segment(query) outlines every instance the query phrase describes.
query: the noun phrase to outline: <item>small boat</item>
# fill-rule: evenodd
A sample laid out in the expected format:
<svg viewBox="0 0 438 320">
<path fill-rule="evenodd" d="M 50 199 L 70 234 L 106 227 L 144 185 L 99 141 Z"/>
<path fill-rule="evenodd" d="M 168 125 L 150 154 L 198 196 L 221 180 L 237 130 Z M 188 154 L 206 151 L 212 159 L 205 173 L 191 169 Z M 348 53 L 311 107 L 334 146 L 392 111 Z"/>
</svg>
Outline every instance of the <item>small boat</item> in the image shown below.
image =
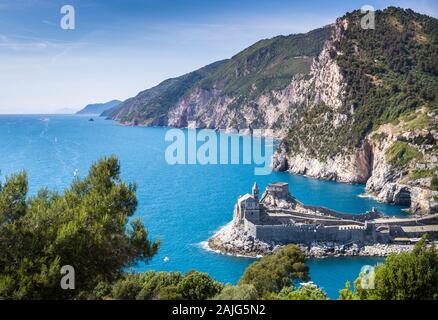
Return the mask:
<svg viewBox="0 0 438 320">
<path fill-rule="evenodd" d="M 95 120 L 92 118 L 90 118 L 89 121 L 91 121 L 91 122 Z"/>
</svg>

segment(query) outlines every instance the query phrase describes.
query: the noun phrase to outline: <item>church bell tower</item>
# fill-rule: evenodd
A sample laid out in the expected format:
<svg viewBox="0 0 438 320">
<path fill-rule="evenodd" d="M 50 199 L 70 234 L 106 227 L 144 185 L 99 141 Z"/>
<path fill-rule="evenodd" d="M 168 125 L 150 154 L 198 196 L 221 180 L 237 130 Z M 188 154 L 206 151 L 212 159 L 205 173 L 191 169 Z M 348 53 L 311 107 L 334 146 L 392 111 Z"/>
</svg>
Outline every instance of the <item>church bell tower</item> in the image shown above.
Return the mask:
<svg viewBox="0 0 438 320">
<path fill-rule="evenodd" d="M 256 182 L 255 182 L 252 189 L 252 194 L 254 198 L 258 203 L 259 200 L 259 189 Z"/>
</svg>

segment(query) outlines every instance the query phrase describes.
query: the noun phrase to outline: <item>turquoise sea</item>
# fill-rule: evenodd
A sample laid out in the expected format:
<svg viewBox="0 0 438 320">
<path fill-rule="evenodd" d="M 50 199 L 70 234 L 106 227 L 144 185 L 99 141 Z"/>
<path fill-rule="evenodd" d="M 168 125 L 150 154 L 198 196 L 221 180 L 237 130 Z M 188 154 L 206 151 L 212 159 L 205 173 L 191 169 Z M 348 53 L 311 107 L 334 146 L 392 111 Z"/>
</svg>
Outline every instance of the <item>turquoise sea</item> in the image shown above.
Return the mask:
<svg viewBox="0 0 438 320">
<path fill-rule="evenodd" d="M 216 230 L 231 220 L 234 203 L 239 195 L 249 192 L 255 180 L 262 190 L 269 182 L 280 181 L 288 182 L 292 193 L 304 203 L 329 207 L 337 210 L 354 213 L 363 212 L 375 206 L 389 215 L 402 215 L 402 208 L 378 203 L 370 198 L 359 197 L 364 191 L 364 186 L 334 183 L 276 172 L 266 176 L 254 176 L 254 165 L 169 165 L 165 160 L 165 150 L 169 144 L 164 138 L 167 128 L 126 127 L 102 118 L 94 118 L 94 123 L 84 116 L 36 115 L 0 115 L 0 169 L 2 178 L 24 168 L 28 173 L 31 194 L 35 194 L 39 188 L 44 187 L 61 191 L 70 184 L 75 174 L 85 176 L 90 165 L 101 156 L 114 154 L 118 156 L 121 162 L 123 178 L 128 182 L 137 182 L 139 205 L 136 215 L 142 219 L 149 230 L 151 238 L 160 238 L 162 245 L 158 253 L 148 265 L 140 264 L 134 268 L 140 271 L 149 269 L 184 272 L 194 269 L 208 273 L 220 281 L 234 283 L 238 280 L 246 266 L 251 263 L 251 259 L 226 256 L 207 251 L 202 245 Z M 382 260 L 378 258 L 332 258 L 321 260 L 309 260 L 312 280 L 327 291 L 331 298 L 336 298 L 346 280 L 354 280 L 363 265 L 374 264 Z"/>
</svg>

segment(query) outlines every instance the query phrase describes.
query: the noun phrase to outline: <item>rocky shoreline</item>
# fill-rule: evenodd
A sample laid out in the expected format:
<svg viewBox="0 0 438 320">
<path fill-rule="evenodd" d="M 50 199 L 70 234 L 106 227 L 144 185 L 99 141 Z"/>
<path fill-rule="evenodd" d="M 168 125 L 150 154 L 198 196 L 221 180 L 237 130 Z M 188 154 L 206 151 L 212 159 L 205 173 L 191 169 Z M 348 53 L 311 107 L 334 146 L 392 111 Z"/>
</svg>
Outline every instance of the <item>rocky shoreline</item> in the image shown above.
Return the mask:
<svg viewBox="0 0 438 320">
<path fill-rule="evenodd" d="M 208 248 L 216 252 L 228 255 L 236 256 L 255 257 L 259 257 L 270 254 L 285 245 L 278 243 L 267 243 L 254 238 L 250 236 L 241 228 L 232 222 L 221 228 L 214 236 L 208 240 Z M 384 257 L 395 253 L 408 252 L 413 249 L 414 245 L 386 244 L 365 244 L 361 245 L 356 243 L 344 244 L 329 242 L 315 242 L 309 245 L 299 244 L 307 258 L 318 258 L 341 257 L 357 256 L 376 257 Z"/>
</svg>

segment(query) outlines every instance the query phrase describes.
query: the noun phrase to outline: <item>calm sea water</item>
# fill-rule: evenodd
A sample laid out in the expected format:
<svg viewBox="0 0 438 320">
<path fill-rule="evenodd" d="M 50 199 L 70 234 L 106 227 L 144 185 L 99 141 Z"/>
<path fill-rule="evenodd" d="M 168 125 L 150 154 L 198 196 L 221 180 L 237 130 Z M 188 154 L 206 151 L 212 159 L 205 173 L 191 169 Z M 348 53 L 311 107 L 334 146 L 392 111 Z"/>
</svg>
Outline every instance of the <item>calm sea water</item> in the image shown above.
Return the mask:
<svg viewBox="0 0 438 320">
<path fill-rule="evenodd" d="M 280 181 L 288 182 L 292 193 L 304 203 L 329 207 L 337 210 L 354 213 L 370 210 L 374 206 L 389 215 L 400 215 L 402 208 L 378 203 L 369 198 L 358 197 L 364 192 L 364 186 L 321 181 L 285 173 L 273 173 L 267 176 L 255 176 L 253 165 L 168 165 L 164 158 L 165 150 L 169 143 L 164 140 L 166 128 L 123 127 L 112 121 L 97 118 L 91 123 L 88 117 L 69 116 L 33 115 L 29 116 L 0 116 L 0 168 L 2 177 L 24 169 L 28 172 L 31 194 L 35 194 L 39 188 L 46 187 L 61 191 L 70 184 L 76 171 L 80 176 L 85 176 L 92 162 L 105 155 L 116 154 L 121 161 L 123 178 L 127 181 L 135 181 L 138 185 L 139 206 L 136 215 L 142 219 L 149 230 L 151 238 L 159 238 L 162 243 L 158 254 L 148 265 L 140 264 L 134 269 L 139 270 L 149 269 L 184 272 L 194 269 L 208 273 L 219 281 L 235 283 L 253 260 L 220 255 L 206 250 L 200 245 L 218 229 L 231 220 L 234 203 L 239 195 L 249 192 L 255 180 L 263 190 L 269 182 Z M 327 291 L 335 299 L 347 280 L 354 280 L 363 265 L 374 264 L 382 260 L 377 258 L 332 258 L 321 260 L 309 260 L 312 280 Z"/>
</svg>

